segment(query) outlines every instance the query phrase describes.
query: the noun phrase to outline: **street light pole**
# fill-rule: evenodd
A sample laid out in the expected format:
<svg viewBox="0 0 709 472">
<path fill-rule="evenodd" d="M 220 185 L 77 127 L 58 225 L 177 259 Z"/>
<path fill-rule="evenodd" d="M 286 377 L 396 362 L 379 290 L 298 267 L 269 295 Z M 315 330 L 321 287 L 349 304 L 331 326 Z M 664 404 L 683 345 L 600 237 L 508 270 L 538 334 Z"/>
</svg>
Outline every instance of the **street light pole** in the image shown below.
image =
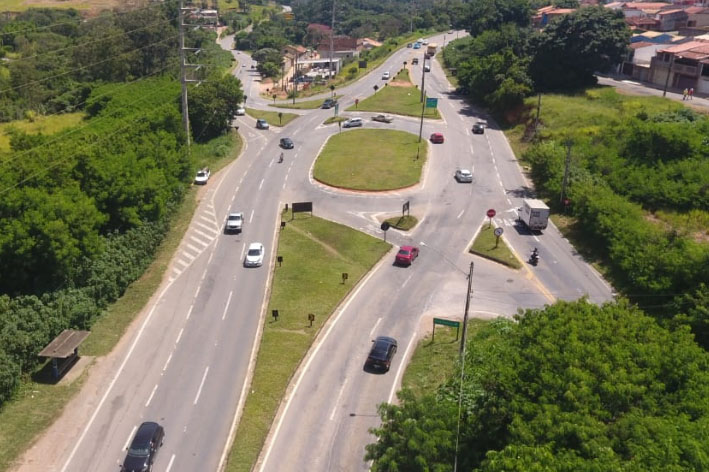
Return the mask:
<svg viewBox="0 0 709 472">
<path fill-rule="evenodd" d="M 460 352 L 461 360 L 464 355 L 467 329 L 467 325 L 469 310 L 470 302 L 472 291 L 472 281 L 474 266 L 474 262 L 471 262 L 468 277 L 468 286 L 466 295 L 466 299 L 465 310 L 463 320 L 463 325 L 460 348 Z"/>
</svg>

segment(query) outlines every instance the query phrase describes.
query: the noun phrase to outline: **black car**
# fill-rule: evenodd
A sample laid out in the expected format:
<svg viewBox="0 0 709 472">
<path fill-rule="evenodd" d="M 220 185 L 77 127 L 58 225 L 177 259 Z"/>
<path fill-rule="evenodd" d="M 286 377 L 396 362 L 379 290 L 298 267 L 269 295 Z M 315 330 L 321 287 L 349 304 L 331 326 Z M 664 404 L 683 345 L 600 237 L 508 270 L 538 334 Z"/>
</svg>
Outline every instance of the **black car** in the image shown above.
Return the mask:
<svg viewBox="0 0 709 472">
<path fill-rule="evenodd" d="M 333 99 L 326 99 L 321 106 L 322 109 L 328 109 L 332 108 L 336 105 L 337 101 Z"/>
<path fill-rule="evenodd" d="M 280 141 L 280 146 L 284 149 L 292 149 L 294 148 L 294 144 L 291 138 L 281 138 Z"/>
<path fill-rule="evenodd" d="M 472 128 L 472 132 L 475 134 L 483 134 L 485 129 L 485 123 L 480 121 L 474 124 Z"/>
<path fill-rule="evenodd" d="M 397 350 L 397 341 L 390 337 L 380 336 L 375 339 L 365 364 L 365 368 L 389 370 L 393 357 Z"/>
<path fill-rule="evenodd" d="M 162 445 L 164 437 L 164 428 L 157 423 L 153 422 L 144 422 L 139 427 L 129 447 L 128 452 L 121 469 L 122 472 L 147 472 L 152 470 L 152 465 L 158 450 Z"/>
</svg>

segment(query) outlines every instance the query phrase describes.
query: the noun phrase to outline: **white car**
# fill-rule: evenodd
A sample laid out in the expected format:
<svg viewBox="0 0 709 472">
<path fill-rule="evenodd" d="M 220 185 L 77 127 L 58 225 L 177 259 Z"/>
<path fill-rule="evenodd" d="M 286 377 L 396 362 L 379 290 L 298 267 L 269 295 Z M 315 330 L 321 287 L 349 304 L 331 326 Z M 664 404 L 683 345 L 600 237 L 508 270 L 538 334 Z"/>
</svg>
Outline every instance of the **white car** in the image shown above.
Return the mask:
<svg viewBox="0 0 709 472">
<path fill-rule="evenodd" d="M 241 106 L 236 109 L 236 115 L 239 116 L 244 116 L 246 112 L 245 113 L 245 108 Z"/>
<path fill-rule="evenodd" d="M 260 243 L 256 242 L 250 244 L 247 251 L 244 262 L 244 267 L 258 267 L 263 264 L 264 254 L 264 246 Z"/>
<path fill-rule="evenodd" d="M 356 127 L 361 127 L 363 124 L 362 118 L 351 118 L 347 120 L 341 125 L 345 128 Z"/>
<path fill-rule="evenodd" d="M 455 171 L 455 179 L 460 183 L 472 183 L 473 181 L 473 176 L 470 170 L 464 169 L 460 169 Z"/>
<path fill-rule="evenodd" d="M 229 233 L 230 232 L 242 232 L 244 218 L 243 217 L 243 213 L 239 212 L 233 212 L 228 215 L 225 225 L 225 232 Z"/>
<path fill-rule="evenodd" d="M 429 44 L 428 40 L 424 39 L 423 41 L 422 39 L 422 43 L 423 45 L 427 45 Z"/>
<path fill-rule="evenodd" d="M 209 168 L 203 168 L 197 172 L 194 182 L 195 184 L 199 184 L 202 185 L 206 184 L 210 176 L 210 172 Z"/>
<path fill-rule="evenodd" d="M 390 72 L 387 71 L 382 74 L 382 80 L 389 80 L 390 78 Z"/>
</svg>

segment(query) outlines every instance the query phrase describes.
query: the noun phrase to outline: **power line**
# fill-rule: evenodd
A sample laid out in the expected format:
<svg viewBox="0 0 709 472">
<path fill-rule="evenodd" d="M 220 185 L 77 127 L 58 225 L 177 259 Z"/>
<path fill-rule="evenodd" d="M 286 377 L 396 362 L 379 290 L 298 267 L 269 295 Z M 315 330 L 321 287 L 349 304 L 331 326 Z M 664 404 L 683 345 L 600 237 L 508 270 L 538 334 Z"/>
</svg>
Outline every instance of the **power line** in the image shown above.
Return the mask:
<svg viewBox="0 0 709 472">
<path fill-rule="evenodd" d="M 33 85 L 44 82 L 51 79 L 63 76 L 101 64 L 109 61 L 114 60 L 118 57 L 125 56 L 131 53 L 145 49 L 153 46 L 176 38 L 178 34 L 168 37 L 162 40 L 154 42 L 144 46 L 130 50 L 120 54 L 87 65 L 72 69 L 71 70 L 45 77 L 16 86 L 0 90 L 0 94 L 7 92 L 24 88 Z"/>
<path fill-rule="evenodd" d="M 12 154 L 12 158 L 4 161 L 0 163 L 0 170 L 4 165 L 13 163 L 19 158 L 41 148 L 57 142 L 73 134 L 85 129 L 101 120 L 109 118 L 105 116 L 103 117 L 99 117 L 89 121 L 86 125 L 74 128 L 56 137 L 56 139 L 50 140 L 32 148 L 24 151 Z M 79 103 L 76 105 L 81 105 L 87 103 L 90 99 L 92 100 L 113 94 L 117 90 L 121 89 L 157 74 L 172 66 L 172 64 L 168 64 L 163 67 L 151 73 L 136 79 L 132 81 L 126 82 L 112 90 L 102 94 L 90 96 L 89 99 Z M 58 113 L 43 116 L 48 117 L 64 114 L 63 112 L 56 112 Z M 132 104 L 138 101 L 130 103 Z"/>
</svg>

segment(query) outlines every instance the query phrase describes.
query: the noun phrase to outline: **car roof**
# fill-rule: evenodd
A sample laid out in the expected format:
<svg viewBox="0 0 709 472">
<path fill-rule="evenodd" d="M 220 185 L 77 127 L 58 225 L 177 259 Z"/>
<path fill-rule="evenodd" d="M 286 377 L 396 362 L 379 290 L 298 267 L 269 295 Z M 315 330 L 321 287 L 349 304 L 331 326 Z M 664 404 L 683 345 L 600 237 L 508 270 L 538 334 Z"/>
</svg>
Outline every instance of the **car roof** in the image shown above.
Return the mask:
<svg viewBox="0 0 709 472">
<path fill-rule="evenodd" d="M 466 174 L 470 174 L 471 172 L 470 170 L 466 169 L 460 169 L 458 172 Z"/>
<path fill-rule="evenodd" d="M 136 444 L 148 442 L 151 440 L 155 433 L 160 427 L 159 423 L 151 422 L 144 422 L 138 429 L 135 436 L 133 440 L 133 444 Z"/>
<path fill-rule="evenodd" d="M 377 337 L 376 337 L 374 342 L 376 343 L 379 342 L 385 342 L 391 344 L 396 344 L 397 342 L 394 338 L 386 336 L 379 336 Z"/>
<path fill-rule="evenodd" d="M 262 244 L 258 242 L 254 242 L 249 245 L 249 249 L 259 249 L 263 246 Z"/>
<path fill-rule="evenodd" d="M 241 212 L 231 212 L 230 214 L 229 212 L 229 217 L 234 217 L 236 216 L 243 217 L 243 213 Z"/>
<path fill-rule="evenodd" d="M 404 246 L 401 246 L 400 249 L 403 250 L 410 251 L 415 249 L 415 247 L 408 245 Z"/>
<path fill-rule="evenodd" d="M 431 136 L 443 136 L 443 134 L 439 132 L 435 132 L 431 134 L 433 135 Z"/>
</svg>

